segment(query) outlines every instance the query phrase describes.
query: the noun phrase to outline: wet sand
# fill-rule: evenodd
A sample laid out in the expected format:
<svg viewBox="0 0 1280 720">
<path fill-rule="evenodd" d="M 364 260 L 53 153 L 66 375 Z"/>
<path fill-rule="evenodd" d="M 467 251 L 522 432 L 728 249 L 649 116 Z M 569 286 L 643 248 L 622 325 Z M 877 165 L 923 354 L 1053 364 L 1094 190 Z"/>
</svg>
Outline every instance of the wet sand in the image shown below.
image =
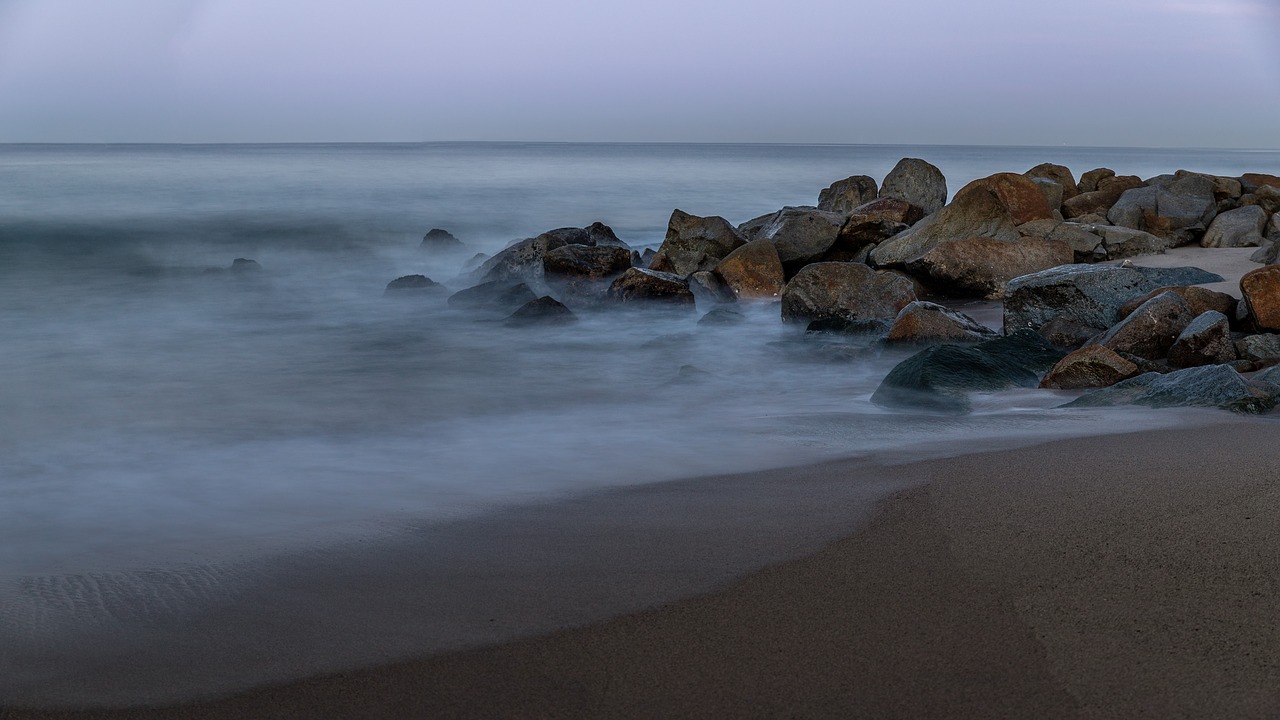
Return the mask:
<svg viewBox="0 0 1280 720">
<path fill-rule="evenodd" d="M 1222 425 L 1058 441 L 1034 447 L 882 467 L 882 476 L 924 482 L 894 496 L 865 528 L 804 557 L 754 572 L 706 594 L 582 627 L 489 646 L 271 686 L 208 703 L 87 713 L 7 710 L 3 718 L 775 717 L 977 718 L 1274 717 L 1280 710 L 1280 486 L 1280 424 L 1267 420 L 1236 420 L 1224 415 Z M 834 463 L 807 469 L 840 481 L 852 466 Z M 550 594 L 571 578 L 540 577 Z"/>
</svg>

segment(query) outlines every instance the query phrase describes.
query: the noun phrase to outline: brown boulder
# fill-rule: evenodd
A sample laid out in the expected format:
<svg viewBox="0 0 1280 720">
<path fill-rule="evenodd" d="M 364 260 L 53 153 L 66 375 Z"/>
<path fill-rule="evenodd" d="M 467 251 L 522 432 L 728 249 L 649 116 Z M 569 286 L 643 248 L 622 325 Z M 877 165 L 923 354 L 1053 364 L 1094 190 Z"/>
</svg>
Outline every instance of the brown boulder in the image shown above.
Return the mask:
<svg viewBox="0 0 1280 720">
<path fill-rule="evenodd" d="M 1043 163 L 1028 170 L 1024 175 L 1030 178 L 1043 178 L 1058 184 L 1062 189 L 1062 198 L 1064 202 L 1079 194 L 1076 181 L 1070 170 L 1064 166 L 1051 163 Z"/>
<path fill-rule="evenodd" d="M 1172 292 L 1182 297 L 1193 314 L 1198 316 L 1208 311 L 1217 311 L 1229 317 L 1234 315 L 1237 300 L 1228 294 L 1196 286 L 1174 286 L 1159 288 L 1127 302 L 1120 308 L 1120 319 L 1124 319 L 1144 303 L 1163 292 Z"/>
<path fill-rule="evenodd" d="M 1073 250 L 1065 241 L 1026 237 L 1014 240 L 1006 240 L 987 237 L 970 237 L 942 241 L 919 257 L 907 263 L 907 270 L 913 274 L 926 279 L 927 284 L 949 294 L 977 296 L 995 300 L 1003 297 L 1006 284 L 1014 278 L 1073 262 Z"/>
<path fill-rule="evenodd" d="M 917 300 L 910 303 L 901 310 L 896 317 L 886 339 L 890 342 L 903 343 L 969 342 L 976 342 L 997 337 L 997 332 L 962 313 L 931 302 Z"/>
<path fill-rule="evenodd" d="M 871 177 L 864 175 L 857 175 L 836 182 L 820 192 L 817 206 L 819 210 L 847 214 L 860 205 L 873 201 L 878 197 L 877 183 Z"/>
<path fill-rule="evenodd" d="M 1135 176 L 1103 177 L 1099 182 L 1099 188 L 1093 191 L 1087 191 L 1064 201 L 1061 211 L 1064 218 L 1073 219 L 1092 214 L 1106 215 L 1125 191 L 1144 186 L 1143 180 Z"/>
<path fill-rule="evenodd" d="M 1280 178 L 1275 175 L 1256 173 L 1246 173 L 1240 177 L 1243 192 L 1250 193 L 1255 193 L 1259 187 L 1266 186 L 1280 188 Z"/>
<path fill-rule="evenodd" d="M 570 244 L 548 251 L 543 258 L 544 271 L 547 276 L 555 276 L 599 280 L 622 272 L 631 267 L 631 252 L 625 247 L 604 245 L 592 246 L 577 244 Z"/>
<path fill-rule="evenodd" d="M 915 225 L 881 244 L 870 255 L 872 262 L 878 266 L 902 266 L 925 253 L 944 240 L 981 236 L 1016 241 L 1019 236 L 1017 226 L 1034 220 L 1052 218 L 1053 214 L 1042 192 L 1032 180 L 1015 173 L 1000 173 L 973 181 L 957 192 L 952 202 Z"/>
<path fill-rule="evenodd" d="M 1068 390 L 1106 387 L 1139 374 L 1139 367 L 1108 348 L 1096 345 L 1082 348 L 1069 354 L 1058 362 L 1045 376 L 1039 385 L 1043 388 Z"/>
<path fill-rule="evenodd" d="M 686 277 L 699 270 L 709 269 L 719 260 L 746 242 L 740 233 L 723 218 L 718 216 L 700 217 L 675 209 L 670 217 L 665 238 L 649 267 L 654 270 L 663 271 Z"/>
<path fill-rule="evenodd" d="M 784 322 L 806 322 L 822 319 L 841 319 L 853 322 L 877 319 L 892 320 L 902 308 L 917 298 L 910 280 L 898 274 L 876 271 L 863 264 L 831 262 L 811 264 L 805 267 L 783 288 L 781 312 Z"/>
<path fill-rule="evenodd" d="M 1082 174 L 1077 184 L 1077 188 L 1080 194 L 1093 192 L 1099 189 L 1098 185 L 1100 181 L 1107 178 L 1111 178 L 1116 176 L 1115 171 L 1108 168 L 1098 168 L 1086 172 Z"/>
<path fill-rule="evenodd" d="M 898 198 L 881 198 L 857 207 L 851 211 L 849 221 L 888 221 L 910 225 L 914 224 L 926 216 L 923 209 L 905 200 Z"/>
<path fill-rule="evenodd" d="M 1164 359 L 1177 338 L 1195 317 L 1186 302 L 1176 293 L 1166 292 L 1157 295 L 1143 304 L 1127 317 L 1112 327 L 1092 344 L 1105 346 L 1119 353 L 1125 353 L 1151 360 Z"/>
<path fill-rule="evenodd" d="M 639 268 L 631 268 L 613 282 L 608 289 L 608 297 L 620 302 L 653 302 L 676 305 L 687 305 L 692 308 L 695 302 L 694 296 L 690 290 L 688 282 L 678 275 Z"/>
<path fill-rule="evenodd" d="M 785 280 L 783 267 L 774 244 L 768 240 L 760 239 L 748 243 L 732 252 L 716 266 L 713 272 L 722 279 L 738 298 L 774 298 L 780 294 Z"/>
<path fill-rule="evenodd" d="M 1247 305 L 1254 323 L 1259 330 L 1270 331 L 1280 331 L 1280 265 L 1268 265 L 1249 272 L 1240 279 L 1240 287 L 1243 298 Z"/>
</svg>

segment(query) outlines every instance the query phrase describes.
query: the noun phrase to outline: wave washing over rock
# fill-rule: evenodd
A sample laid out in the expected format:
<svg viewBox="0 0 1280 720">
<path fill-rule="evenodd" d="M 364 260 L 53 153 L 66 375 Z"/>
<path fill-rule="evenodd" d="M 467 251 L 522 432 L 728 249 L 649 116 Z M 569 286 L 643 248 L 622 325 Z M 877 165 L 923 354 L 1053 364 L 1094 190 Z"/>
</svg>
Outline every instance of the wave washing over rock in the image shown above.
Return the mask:
<svg viewBox="0 0 1280 720">
<path fill-rule="evenodd" d="M 1223 293 L 1224 276 L 1151 258 L 1186 246 L 1274 261 L 1280 178 L 1243 171 L 1280 165 L 1280 155 L 1198 157 L 1236 172 L 1139 176 L 1045 164 L 1029 149 L 936 149 L 938 166 L 896 148 L 552 147 L 325 147 L 307 148 L 135 149 L 0 148 L 4 187 L 21 188 L 0 199 L 0 257 L 5 415 L 0 419 L 0 678 L 0 701 L 60 686 L 75 662 L 41 666 L 32 659 L 91 637 L 100 649 L 125 636 L 142 645 L 165 630 L 266 595 L 273 568 L 307 561 L 315 548 L 388 541 L 404 533 L 607 488 L 864 456 L 890 462 L 1083 435 L 1205 421 L 1206 415 L 1150 410 L 1151 405 L 1267 412 L 1280 394 L 1272 366 L 1280 357 L 1280 271 L 1264 264 Z M 1173 158 L 1116 152 L 1138 172 Z"/>
</svg>

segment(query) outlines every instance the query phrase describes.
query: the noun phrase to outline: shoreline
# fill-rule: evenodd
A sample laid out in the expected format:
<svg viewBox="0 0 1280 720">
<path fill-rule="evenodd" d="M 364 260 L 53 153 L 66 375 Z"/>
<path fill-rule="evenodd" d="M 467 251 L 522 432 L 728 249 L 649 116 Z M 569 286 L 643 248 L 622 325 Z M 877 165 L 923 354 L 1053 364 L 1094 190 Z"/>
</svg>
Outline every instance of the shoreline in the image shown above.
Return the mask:
<svg viewBox="0 0 1280 720">
<path fill-rule="evenodd" d="M 1168 600 L 1196 603 L 1221 584 L 1196 542 L 1239 531 L 1232 523 L 1206 528 L 1212 510 L 1243 492 L 1265 491 L 1280 468 L 1280 449 L 1268 448 L 1275 423 L 1223 416 L 1221 424 L 1052 441 L 1027 447 L 876 467 L 883 483 L 904 483 L 856 533 L 839 532 L 840 517 L 857 511 L 855 502 L 832 514 L 829 503 L 805 506 L 803 491 L 782 505 L 776 496 L 753 499 L 777 515 L 760 533 L 790 532 L 800 559 L 773 559 L 767 567 L 738 574 L 695 596 L 587 624 L 430 656 L 266 687 L 203 704 L 79 713 L 8 710 L 4 718 L 255 717 L 383 717 L 439 713 L 462 717 L 577 714 L 604 702 L 610 716 L 642 716 L 658 696 L 673 715 L 783 713 L 807 693 L 828 710 L 860 708 L 894 717 L 937 716 L 935 702 L 957 703 L 948 693 L 974 694 L 973 718 L 999 696 L 1000 702 L 1044 701 L 1043 710 L 1067 708 L 1093 687 L 1060 687 L 1065 682 L 1104 681 L 1105 673 L 1076 678 L 1079 661 L 1103 649 L 1075 645 L 1053 633 L 1097 613 L 1098 590 L 1084 593 L 1071 585 L 1089 579 L 1087 558 L 1115 560 L 1127 547 L 1155 552 L 1152 539 L 1167 530 L 1161 517 L 1179 519 L 1181 542 L 1161 566 L 1176 570 L 1182 558 L 1194 572 L 1162 578 L 1189 588 Z M 591 565 L 608 563 L 610 551 L 579 546 L 577 573 L 530 574 L 527 588 L 557 607 L 570 598 Z M 1128 589 L 1113 611 L 1130 610 L 1135 629 L 1153 629 L 1160 599 L 1102 565 L 1090 584 Z M 994 663 L 976 686 L 974 677 L 913 688 L 912 703 L 895 710 L 884 685 L 924 682 L 920 668 L 957 663 L 968 674 L 979 657 Z M 797 469 L 757 475 L 755 489 L 803 489 L 804 484 L 840 484 L 848 462 L 810 466 L 796 483 Z M 595 515 L 596 527 L 636 551 L 644 544 L 615 507 L 612 517 Z M 684 484 L 685 497 L 712 509 L 735 497 L 705 481 Z M 688 550 L 714 551 L 687 534 L 667 533 L 658 545 L 688 563 Z M 736 535 L 702 514 L 679 530 L 697 529 L 703 541 Z M 852 669 L 873 679 L 851 694 L 848 679 L 830 675 L 834 667 L 844 674 L 849 657 L 859 658 Z M 1271 562 L 1238 537 L 1228 562 Z M 895 636 L 907 623 L 942 631 L 904 644 Z M 913 615 L 866 626 L 846 611 L 860 607 L 870 619 L 909 610 Z M 646 488 L 617 494 L 650 501 L 682 483 L 664 489 Z M 690 668 L 689 683 L 670 675 L 675 657 Z M 1260 660 L 1280 657 L 1279 642 L 1260 645 Z M 1217 488 L 1196 473 L 1219 463 Z M 610 668 L 609 692 L 601 695 L 601 667 Z M 826 512 L 827 524 L 810 522 L 815 508 Z M 788 677 L 787 688 L 773 685 L 773 673 Z M 1069 526 L 1078 518 L 1080 539 L 1072 540 Z M 632 572 L 661 574 L 661 563 Z M 1169 657 L 1143 654 L 1141 666 Z M 1023 592 L 1032 581 L 1041 583 L 1039 594 Z M 955 605 L 931 604 L 931 592 Z M 1128 476 L 1119 485 L 1107 480 L 1117 472 Z M 1215 643 L 1202 643 L 1187 650 L 1213 650 Z M 780 646 L 760 647 L 766 636 Z M 943 652 L 930 644 L 945 638 Z M 1218 630 L 1241 630 L 1224 622 Z M 651 557 L 651 547 L 633 557 Z"/>
</svg>

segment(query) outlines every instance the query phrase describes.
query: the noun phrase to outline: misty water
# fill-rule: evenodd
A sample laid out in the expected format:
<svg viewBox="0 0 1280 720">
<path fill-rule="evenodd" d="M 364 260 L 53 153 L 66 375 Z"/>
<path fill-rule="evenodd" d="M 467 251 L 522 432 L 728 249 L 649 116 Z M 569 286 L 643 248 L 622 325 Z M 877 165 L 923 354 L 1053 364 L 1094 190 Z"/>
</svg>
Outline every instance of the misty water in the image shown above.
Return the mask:
<svg viewBox="0 0 1280 720">
<path fill-rule="evenodd" d="M 744 304 L 745 323 L 721 328 L 697 325 L 707 306 L 686 313 L 583 310 L 572 327 L 511 328 L 500 315 L 449 308 L 447 296 L 477 281 L 462 272 L 467 257 L 554 228 L 604 222 L 635 249 L 658 247 L 672 208 L 741 222 L 786 205 L 813 204 L 820 188 L 854 173 L 881 178 L 903 156 L 923 157 L 943 169 L 951 191 L 978 177 L 1053 160 L 1077 173 L 1100 166 L 1146 177 L 1183 168 L 1230 175 L 1280 169 L 1280 153 L 1041 148 L 674 145 L 430 144 L 422 145 L 180 146 L 0 146 L 0 579 L 11 633 L 43 600 L 22 590 L 35 578 L 240 560 L 314 543 L 395 533 L 404 524 L 453 519 L 614 486 L 790 465 L 864 453 L 904 461 L 935 453 L 1181 422 L 1172 413 L 1052 410 L 1064 396 L 1032 389 L 979 398 L 974 414 L 954 418 L 884 410 L 868 400 L 882 377 L 905 353 L 805 333 L 780 321 L 777 303 Z M 419 250 L 420 237 L 433 226 L 448 229 L 468 245 L 465 255 L 443 257 Z M 449 289 L 410 297 L 383 296 L 388 280 L 423 272 Z M 239 256 L 262 264 L 258 274 L 224 271 Z"/>
</svg>

